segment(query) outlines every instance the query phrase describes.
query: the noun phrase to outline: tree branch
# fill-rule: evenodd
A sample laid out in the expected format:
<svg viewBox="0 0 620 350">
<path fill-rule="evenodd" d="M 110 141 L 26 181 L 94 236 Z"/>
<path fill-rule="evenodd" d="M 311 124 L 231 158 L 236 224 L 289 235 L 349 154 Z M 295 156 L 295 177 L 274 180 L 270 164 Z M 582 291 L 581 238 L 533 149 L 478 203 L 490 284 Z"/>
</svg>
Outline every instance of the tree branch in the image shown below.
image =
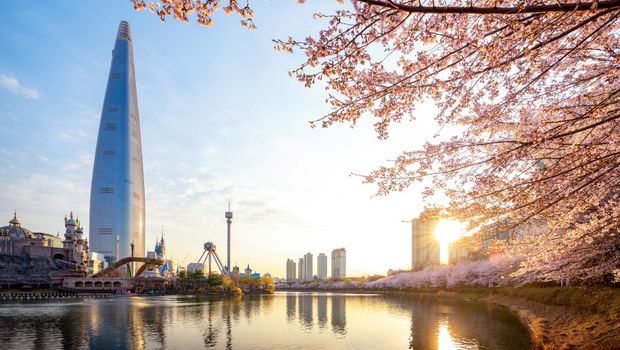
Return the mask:
<svg viewBox="0 0 620 350">
<path fill-rule="evenodd" d="M 371 5 L 396 9 L 411 13 L 455 14 L 496 14 L 507 15 L 529 13 L 562 12 L 585 11 L 594 10 L 613 9 L 620 8 L 620 0 L 614 0 L 587 2 L 567 3 L 561 3 L 519 6 L 513 7 L 492 7 L 462 6 L 417 6 L 402 4 L 389 0 L 357 0 L 357 1 Z"/>
</svg>

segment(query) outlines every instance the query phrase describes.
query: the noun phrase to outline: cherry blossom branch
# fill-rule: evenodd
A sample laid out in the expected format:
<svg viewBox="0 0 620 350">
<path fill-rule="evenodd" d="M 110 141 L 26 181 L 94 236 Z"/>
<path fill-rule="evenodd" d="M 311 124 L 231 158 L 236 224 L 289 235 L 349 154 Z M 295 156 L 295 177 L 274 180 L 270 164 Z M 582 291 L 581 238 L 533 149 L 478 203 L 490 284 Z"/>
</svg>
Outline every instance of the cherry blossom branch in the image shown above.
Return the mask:
<svg viewBox="0 0 620 350">
<path fill-rule="evenodd" d="M 502 15 L 510 15 L 528 13 L 570 12 L 609 9 L 615 9 L 620 8 L 620 0 L 595 1 L 591 2 L 563 3 L 557 2 L 553 4 L 541 4 L 506 7 L 488 7 L 466 6 L 419 6 L 404 4 L 389 0 L 357 0 L 357 1 L 371 5 L 389 8 L 397 9 L 401 11 L 412 13 L 447 14 L 470 14 L 489 15 L 493 14 Z"/>
</svg>

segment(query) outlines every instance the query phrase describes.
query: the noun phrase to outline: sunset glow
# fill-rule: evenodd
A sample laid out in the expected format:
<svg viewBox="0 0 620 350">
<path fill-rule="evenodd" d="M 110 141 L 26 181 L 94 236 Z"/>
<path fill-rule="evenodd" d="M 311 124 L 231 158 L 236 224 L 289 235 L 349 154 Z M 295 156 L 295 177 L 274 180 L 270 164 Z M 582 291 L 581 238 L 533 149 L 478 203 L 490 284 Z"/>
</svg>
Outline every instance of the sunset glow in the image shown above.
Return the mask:
<svg viewBox="0 0 620 350">
<path fill-rule="evenodd" d="M 463 223 L 457 221 L 449 220 L 440 220 L 435 229 L 435 235 L 440 244 L 440 264 L 449 264 L 449 247 L 450 243 L 458 239 L 463 236 L 465 229 Z"/>
</svg>

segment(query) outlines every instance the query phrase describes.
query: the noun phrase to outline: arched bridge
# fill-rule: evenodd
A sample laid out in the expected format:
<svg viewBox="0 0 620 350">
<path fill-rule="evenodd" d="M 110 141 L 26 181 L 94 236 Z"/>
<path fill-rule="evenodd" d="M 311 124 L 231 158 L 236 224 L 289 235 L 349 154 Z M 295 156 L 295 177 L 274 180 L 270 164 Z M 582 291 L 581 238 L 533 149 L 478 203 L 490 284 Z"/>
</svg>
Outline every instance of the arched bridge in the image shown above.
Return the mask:
<svg viewBox="0 0 620 350">
<path fill-rule="evenodd" d="M 140 262 L 145 263 L 136 271 L 135 276 L 138 276 L 146 270 L 147 265 L 159 266 L 164 264 L 165 260 L 160 259 L 156 259 L 141 257 L 126 257 L 116 262 L 112 265 L 96 273 L 91 277 L 104 277 L 123 266 L 133 262 Z"/>
</svg>

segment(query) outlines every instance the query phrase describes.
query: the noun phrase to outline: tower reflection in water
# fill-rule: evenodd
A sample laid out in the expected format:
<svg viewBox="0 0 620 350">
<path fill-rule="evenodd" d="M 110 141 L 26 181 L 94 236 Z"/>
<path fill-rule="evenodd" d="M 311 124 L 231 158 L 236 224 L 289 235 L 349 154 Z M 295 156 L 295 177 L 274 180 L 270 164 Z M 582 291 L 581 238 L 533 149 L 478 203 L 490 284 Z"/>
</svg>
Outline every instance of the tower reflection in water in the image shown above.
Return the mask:
<svg viewBox="0 0 620 350">
<path fill-rule="evenodd" d="M 0 305 L 0 349 L 5 350 L 30 348 L 163 349 L 205 348 L 224 349 L 327 349 L 331 348 L 350 349 L 403 349 L 528 349 L 532 348 L 526 328 L 506 310 L 482 304 L 410 296 L 385 295 L 289 292 L 272 295 L 248 295 L 241 297 L 212 297 L 170 296 L 146 298 L 132 298 L 95 299 L 79 301 Z"/>
<path fill-rule="evenodd" d="M 319 330 L 325 329 L 328 321 L 328 301 L 330 301 L 331 311 L 331 328 L 334 334 L 346 335 L 346 295 L 329 295 L 322 293 L 297 293 L 297 295 L 287 295 L 287 320 L 290 324 L 294 317 L 294 309 L 296 304 L 298 307 L 298 313 L 299 323 L 302 329 L 306 331 L 311 331 L 315 328 L 314 307 L 316 303 L 317 315 L 316 322 Z"/>
<path fill-rule="evenodd" d="M 327 321 L 327 299 L 328 299 L 327 295 L 323 294 L 319 294 L 317 297 L 317 305 L 318 319 L 318 323 L 319 329 L 323 329 L 326 327 Z"/>
<path fill-rule="evenodd" d="M 297 295 L 293 294 L 287 294 L 286 297 L 286 313 L 287 322 L 290 323 L 296 318 L 296 313 Z"/>
<path fill-rule="evenodd" d="M 346 335 L 347 330 L 346 309 L 346 295 L 332 295 L 331 298 L 331 319 L 332 331 L 337 334 Z"/>
<path fill-rule="evenodd" d="M 303 295 L 298 295 L 298 312 L 301 325 L 303 329 L 307 330 L 311 330 L 313 327 L 313 299 L 312 295 L 305 295 L 301 294 Z"/>
</svg>

